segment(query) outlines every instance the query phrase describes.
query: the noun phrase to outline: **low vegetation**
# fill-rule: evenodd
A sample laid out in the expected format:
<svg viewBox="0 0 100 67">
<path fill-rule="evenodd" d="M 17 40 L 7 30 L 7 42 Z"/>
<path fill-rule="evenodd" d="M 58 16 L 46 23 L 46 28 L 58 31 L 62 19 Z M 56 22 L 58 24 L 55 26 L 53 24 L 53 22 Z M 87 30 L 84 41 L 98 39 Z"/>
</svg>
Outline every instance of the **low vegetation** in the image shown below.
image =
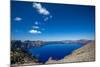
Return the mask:
<svg viewBox="0 0 100 67">
<path fill-rule="evenodd" d="M 15 64 L 19 64 L 32 63 L 37 63 L 38 61 L 35 56 L 32 56 L 32 54 L 23 49 L 19 46 L 19 45 L 23 44 L 19 41 L 14 42 L 16 43 L 11 43 L 11 65 Z M 15 48 L 15 46 L 16 46 L 16 47 Z"/>
</svg>

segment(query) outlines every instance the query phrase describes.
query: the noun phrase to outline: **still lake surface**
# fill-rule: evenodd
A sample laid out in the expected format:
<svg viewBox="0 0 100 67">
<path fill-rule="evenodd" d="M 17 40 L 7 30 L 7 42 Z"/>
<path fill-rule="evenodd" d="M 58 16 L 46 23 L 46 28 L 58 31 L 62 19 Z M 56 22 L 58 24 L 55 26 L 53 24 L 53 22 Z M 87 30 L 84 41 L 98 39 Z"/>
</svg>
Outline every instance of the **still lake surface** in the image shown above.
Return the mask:
<svg viewBox="0 0 100 67">
<path fill-rule="evenodd" d="M 80 44 L 47 44 L 49 45 L 45 45 L 38 47 L 33 48 L 35 47 L 31 48 L 28 49 L 28 50 L 31 54 L 32 52 L 32 55 L 36 57 L 39 61 L 40 62 L 45 63 L 51 56 L 53 60 L 59 60 L 70 54 L 75 50 L 83 46 Z"/>
</svg>

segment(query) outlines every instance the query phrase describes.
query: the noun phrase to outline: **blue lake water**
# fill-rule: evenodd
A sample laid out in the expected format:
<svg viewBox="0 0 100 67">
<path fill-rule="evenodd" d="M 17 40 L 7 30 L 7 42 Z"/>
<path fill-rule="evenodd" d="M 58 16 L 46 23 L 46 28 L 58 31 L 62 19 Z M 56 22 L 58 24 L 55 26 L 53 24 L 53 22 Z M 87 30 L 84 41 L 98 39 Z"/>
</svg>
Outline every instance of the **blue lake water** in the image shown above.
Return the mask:
<svg viewBox="0 0 100 67">
<path fill-rule="evenodd" d="M 63 58 L 67 55 L 71 54 L 74 50 L 79 48 L 83 45 L 79 44 L 47 44 L 49 45 L 39 46 L 41 47 L 29 48 L 28 50 L 31 54 L 32 52 L 32 55 L 36 57 L 39 61 L 40 62 L 45 63 L 51 56 L 53 60 L 59 60 Z"/>
</svg>

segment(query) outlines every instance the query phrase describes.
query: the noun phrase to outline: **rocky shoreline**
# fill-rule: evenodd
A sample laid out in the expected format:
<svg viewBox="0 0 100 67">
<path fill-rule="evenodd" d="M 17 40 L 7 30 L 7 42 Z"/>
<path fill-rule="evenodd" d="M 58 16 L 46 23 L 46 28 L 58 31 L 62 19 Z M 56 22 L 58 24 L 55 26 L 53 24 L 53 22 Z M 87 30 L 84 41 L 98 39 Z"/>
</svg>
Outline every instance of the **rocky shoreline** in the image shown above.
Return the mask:
<svg viewBox="0 0 100 67">
<path fill-rule="evenodd" d="M 49 59 L 46 63 L 47 64 L 62 63 L 67 63 L 71 62 L 69 63 L 74 62 L 88 62 L 95 61 L 95 42 L 91 42 L 89 43 L 88 43 L 82 47 L 74 51 L 73 52 L 73 53 L 67 56 L 66 55 L 63 59 L 56 61 L 58 60 L 52 60 L 52 57 L 50 58 Z"/>
<path fill-rule="evenodd" d="M 90 41 L 86 43 L 83 45 L 84 46 L 80 48 L 75 50 L 75 51 L 72 52 L 72 54 L 65 56 L 63 59 L 59 60 L 53 60 L 51 56 L 49 59 L 45 64 L 53 64 L 62 63 L 77 62 L 86 62 L 95 61 L 95 41 Z M 14 44 L 16 45 L 14 45 L 15 48 L 12 49 L 14 49 L 14 50 L 11 51 L 11 58 L 13 62 L 17 62 L 15 64 L 11 64 L 11 67 L 20 66 L 35 65 L 40 65 L 43 63 L 37 63 L 39 62 L 35 60 L 38 60 L 34 57 L 35 58 L 30 57 L 32 56 L 28 54 L 27 53 L 20 50 L 17 48 L 22 48 L 22 47 L 18 46 L 17 47 L 15 42 Z M 27 45 L 26 43 L 27 46 L 26 46 L 23 48 L 28 48 L 27 47 L 28 46 L 29 47 L 34 47 L 29 45 L 30 46 Z M 22 44 L 22 46 L 24 45 L 19 41 L 17 43 L 20 44 Z M 21 58 L 23 58 L 21 62 L 21 60 L 19 61 L 17 61 Z M 16 51 L 15 49 L 16 48 Z M 13 56 L 14 55 L 16 56 Z"/>
</svg>

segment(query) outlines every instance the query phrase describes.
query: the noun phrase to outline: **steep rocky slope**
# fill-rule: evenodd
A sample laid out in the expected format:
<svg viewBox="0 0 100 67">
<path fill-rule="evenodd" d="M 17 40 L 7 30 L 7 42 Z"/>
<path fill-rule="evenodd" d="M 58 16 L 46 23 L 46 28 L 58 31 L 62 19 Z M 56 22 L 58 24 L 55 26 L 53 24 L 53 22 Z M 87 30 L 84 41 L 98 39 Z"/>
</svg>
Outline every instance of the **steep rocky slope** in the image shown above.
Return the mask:
<svg viewBox="0 0 100 67">
<path fill-rule="evenodd" d="M 95 61 L 95 43 L 93 42 L 89 42 L 91 43 L 88 43 L 82 47 L 74 51 L 73 52 L 73 53 L 69 55 L 64 57 L 65 58 L 57 61 L 58 60 L 52 60 L 52 58 L 48 58 L 50 59 L 45 63 L 48 64 L 55 63 L 59 63 L 72 62 L 81 62 L 85 61 L 83 62 L 91 61 Z"/>
</svg>

